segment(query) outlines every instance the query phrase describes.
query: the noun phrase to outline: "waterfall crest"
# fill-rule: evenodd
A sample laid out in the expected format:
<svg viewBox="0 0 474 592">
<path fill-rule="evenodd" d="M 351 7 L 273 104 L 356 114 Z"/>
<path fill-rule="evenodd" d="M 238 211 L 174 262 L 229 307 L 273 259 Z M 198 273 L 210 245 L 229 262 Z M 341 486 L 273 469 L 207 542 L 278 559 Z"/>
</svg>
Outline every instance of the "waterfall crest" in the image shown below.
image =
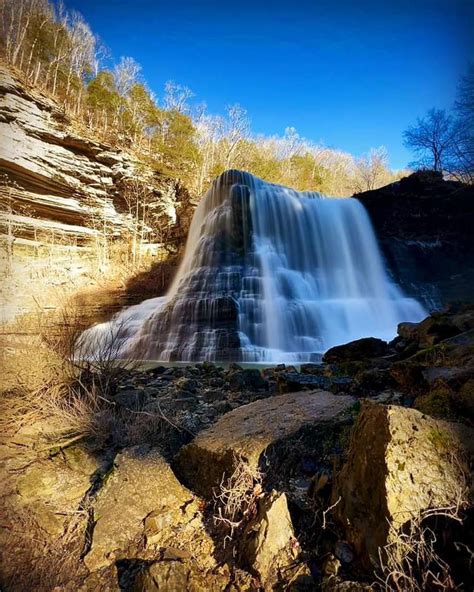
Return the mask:
<svg viewBox="0 0 474 592">
<path fill-rule="evenodd" d="M 297 362 L 316 360 L 330 347 L 363 337 L 372 336 L 388 340 L 394 337 L 399 321 L 420 321 L 426 314 L 419 302 L 403 295 L 400 288 L 391 281 L 385 269 L 370 220 L 362 204 L 355 198 L 329 198 L 313 192 L 300 192 L 264 181 L 242 171 L 227 171 L 217 178 L 196 209 L 191 226 L 182 263 L 166 297 L 149 300 L 118 313 L 110 322 L 94 326 L 83 334 L 80 345 L 98 350 L 105 348 L 116 357 L 165 361 L 200 361 Z"/>
</svg>

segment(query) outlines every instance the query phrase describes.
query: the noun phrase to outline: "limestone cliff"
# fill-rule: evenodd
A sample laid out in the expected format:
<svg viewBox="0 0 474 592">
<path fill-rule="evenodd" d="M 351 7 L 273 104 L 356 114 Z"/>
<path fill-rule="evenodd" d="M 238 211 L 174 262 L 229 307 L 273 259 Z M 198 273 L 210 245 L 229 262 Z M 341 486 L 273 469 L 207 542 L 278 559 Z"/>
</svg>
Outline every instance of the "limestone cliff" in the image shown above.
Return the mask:
<svg viewBox="0 0 474 592">
<path fill-rule="evenodd" d="M 180 243 L 186 235 L 192 208 L 188 193 L 177 181 L 159 175 L 132 153 L 99 141 L 66 114 L 60 104 L 41 92 L 27 86 L 15 72 L 0 63 L 0 169 L 1 233 L 13 235 L 17 243 L 37 241 L 38 232 L 44 237 L 51 233 L 69 238 L 80 245 L 96 233 L 93 217 L 99 213 L 101 221 L 105 220 L 112 235 L 120 235 L 130 222 L 130 216 L 121 196 L 121 184 L 128 179 L 138 178 L 146 182 L 158 205 L 160 217 L 160 225 L 171 229 L 170 239 Z"/>
</svg>

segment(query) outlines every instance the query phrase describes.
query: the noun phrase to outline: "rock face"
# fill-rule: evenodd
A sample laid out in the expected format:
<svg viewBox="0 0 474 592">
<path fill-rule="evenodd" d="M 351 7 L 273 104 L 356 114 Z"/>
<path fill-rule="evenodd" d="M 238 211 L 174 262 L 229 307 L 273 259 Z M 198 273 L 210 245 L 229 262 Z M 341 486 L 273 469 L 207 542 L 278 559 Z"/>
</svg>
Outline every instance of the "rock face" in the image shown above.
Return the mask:
<svg viewBox="0 0 474 592">
<path fill-rule="evenodd" d="M 379 549 L 392 541 L 395 533 L 399 532 L 403 525 L 427 509 L 455 505 L 462 500 L 467 501 L 469 482 L 466 457 L 474 451 L 473 440 L 474 430 L 461 425 L 432 419 L 415 410 L 394 406 L 384 406 L 367 402 L 363 406 L 354 429 L 347 461 L 336 479 L 333 498 L 337 501 L 336 512 L 341 522 L 345 526 L 347 536 L 361 558 L 368 564 L 377 562 Z"/>
<path fill-rule="evenodd" d="M 286 495 L 274 492 L 261 500 L 256 520 L 249 527 L 250 535 L 244 544 L 245 548 L 244 552 L 251 569 L 257 573 L 262 582 L 270 584 L 276 577 L 277 568 L 281 565 L 286 566 L 291 563 L 288 558 L 292 542 L 296 542 L 291 519 L 288 509 Z"/>
<path fill-rule="evenodd" d="M 226 589 L 229 582 L 227 577 L 222 574 L 197 574 L 190 565 L 179 561 L 165 561 L 153 563 L 140 572 L 137 577 L 132 588 L 132 592 L 159 592 L 163 591 L 198 592 L 221 592 Z"/>
<path fill-rule="evenodd" d="M 71 447 L 64 450 L 62 454 L 32 465 L 18 478 L 16 486 L 19 504 L 28 507 L 39 527 L 51 536 L 59 536 L 63 531 L 68 512 L 75 512 L 81 501 L 92 485 L 92 477 L 99 469 L 100 463 L 93 455 L 78 447 Z"/>
<path fill-rule="evenodd" d="M 189 483 L 202 495 L 211 496 L 214 487 L 220 483 L 224 474 L 232 474 L 238 462 L 243 459 L 253 470 L 257 468 L 262 454 L 272 444 L 293 435 L 303 427 L 332 421 L 343 412 L 349 409 L 356 400 L 348 396 L 337 396 L 320 390 L 287 394 L 260 400 L 238 408 L 226 414 L 211 428 L 202 432 L 189 444 L 180 451 L 177 459 L 179 467 Z"/>
<path fill-rule="evenodd" d="M 369 212 L 380 245 L 393 276 L 406 293 L 424 299 L 428 306 L 455 301 L 474 301 L 474 242 L 471 237 L 474 220 L 474 187 L 451 181 L 444 181 L 440 174 L 420 171 L 385 187 L 355 195 Z"/>
<path fill-rule="evenodd" d="M 200 361 L 204 360 L 235 361 L 242 359 L 242 351 L 240 318 L 245 311 L 244 305 L 239 302 L 240 295 L 245 293 L 247 298 L 255 298 L 257 303 L 261 303 L 261 278 L 255 262 L 256 255 L 252 250 L 252 226 L 250 214 L 250 186 L 253 178 L 247 173 L 231 170 L 225 172 L 216 179 L 200 203 L 190 230 L 185 257 L 186 268 L 181 270 L 182 276 L 178 290 L 163 309 L 150 316 L 134 341 L 132 355 L 145 359 Z M 189 252 L 193 259 L 187 259 Z"/>
<path fill-rule="evenodd" d="M 186 550 L 199 558 L 198 561 L 204 569 L 215 566 L 212 558 L 213 542 L 205 533 L 197 501 L 191 492 L 182 486 L 157 450 L 144 445 L 125 449 L 116 459 L 112 473 L 99 493 L 94 508 L 94 517 L 95 523 L 90 550 L 84 560 L 89 570 L 93 571 L 109 565 L 119 559 L 146 556 L 146 549 L 173 547 Z"/>
<path fill-rule="evenodd" d="M 44 94 L 27 87 L 17 76 L 4 66 L 0 64 L 0 175 L 5 176 L 0 187 L 0 195 L 8 206 L 7 211 L 2 213 L 2 226 L 6 225 L 6 214 L 17 241 L 48 242 L 44 235 L 53 234 L 82 244 L 95 236 L 94 217 L 105 219 L 112 235 L 118 235 L 129 225 L 128 208 L 122 198 L 121 184 L 128 179 L 145 178 L 162 212 L 164 226 L 171 226 L 183 241 L 189 224 L 188 216 L 181 206 L 190 199 L 176 182 L 155 176 L 145 165 L 139 175 L 136 168 L 141 165 L 132 154 L 88 137 L 87 130 L 78 126 L 64 112 L 60 105 Z M 180 216 L 187 222 L 180 228 Z"/>
</svg>

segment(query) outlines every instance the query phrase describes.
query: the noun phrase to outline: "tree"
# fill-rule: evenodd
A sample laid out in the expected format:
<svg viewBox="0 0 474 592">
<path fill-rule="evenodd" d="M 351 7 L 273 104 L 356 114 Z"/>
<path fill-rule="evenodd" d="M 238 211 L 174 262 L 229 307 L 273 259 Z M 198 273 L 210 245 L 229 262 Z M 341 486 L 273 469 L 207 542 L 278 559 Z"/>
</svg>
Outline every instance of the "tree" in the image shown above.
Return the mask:
<svg viewBox="0 0 474 592">
<path fill-rule="evenodd" d="M 358 192 L 363 191 L 369 191 L 377 188 L 389 182 L 391 175 L 388 166 L 388 154 L 386 148 L 382 146 L 376 149 L 370 149 L 368 153 L 355 161 L 356 174 L 355 187 Z"/>
<path fill-rule="evenodd" d="M 239 144 L 244 140 L 250 136 L 250 121 L 247 114 L 247 111 L 237 103 L 227 107 L 227 115 L 225 137 L 226 148 L 225 149 L 225 168 L 227 169 L 231 168 L 237 156 Z"/>
<path fill-rule="evenodd" d="M 87 87 L 86 103 L 88 109 L 87 114 L 88 124 L 95 128 L 107 133 L 110 127 L 115 125 L 118 107 L 122 100 L 117 90 L 113 73 L 107 70 L 102 70 L 89 83 Z"/>
<path fill-rule="evenodd" d="M 162 171 L 170 176 L 181 179 L 189 183 L 191 180 L 192 174 L 198 167 L 200 163 L 200 156 L 198 146 L 196 142 L 196 131 L 190 117 L 182 113 L 175 111 L 163 111 L 160 122 L 154 134 L 152 144 L 157 153 Z"/>
<path fill-rule="evenodd" d="M 188 100 L 194 96 L 194 94 L 188 87 L 180 85 L 173 81 L 167 81 L 165 86 L 164 109 L 170 111 L 175 111 L 181 113 L 188 113 L 189 111 Z"/>
<path fill-rule="evenodd" d="M 462 78 L 458 88 L 457 99 L 455 103 L 455 112 L 457 117 L 459 130 L 459 142 L 454 155 L 461 180 L 471 183 L 474 183 L 474 64 L 470 64 L 466 75 Z"/>
<path fill-rule="evenodd" d="M 131 57 L 121 57 L 119 64 L 116 65 L 113 71 L 114 78 L 117 91 L 122 97 L 126 97 L 132 88 L 138 81 L 139 75 L 142 67 Z"/>
<path fill-rule="evenodd" d="M 459 127 L 453 117 L 447 114 L 445 110 L 435 109 L 431 109 L 424 118 L 418 118 L 415 125 L 409 127 L 403 134 L 404 140 L 404 144 L 413 151 L 418 158 L 413 164 L 416 168 L 430 168 L 435 171 L 440 172 L 446 170 L 453 152 L 457 150 L 459 143 Z"/>
</svg>

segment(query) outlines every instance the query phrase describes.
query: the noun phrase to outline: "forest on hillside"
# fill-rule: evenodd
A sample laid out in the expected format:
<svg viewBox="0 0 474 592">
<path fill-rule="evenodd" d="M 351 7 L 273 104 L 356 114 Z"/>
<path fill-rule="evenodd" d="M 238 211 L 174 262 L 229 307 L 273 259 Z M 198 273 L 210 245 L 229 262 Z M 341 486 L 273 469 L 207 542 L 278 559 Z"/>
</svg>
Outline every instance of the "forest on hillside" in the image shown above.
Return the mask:
<svg viewBox="0 0 474 592">
<path fill-rule="evenodd" d="M 230 167 L 244 169 L 268 181 L 288 185 L 300 190 L 312 190 L 335 196 L 342 196 L 379 187 L 405 175 L 404 171 L 390 171 L 387 151 L 383 146 L 371 149 L 365 155 L 358 157 L 305 139 L 291 126 L 286 127 L 282 136 L 262 136 L 253 134 L 249 116 L 245 108 L 238 103 L 226 106 L 224 115 L 214 115 L 207 112 L 205 103 L 196 101 L 191 89 L 173 81 L 167 82 L 160 98 L 151 91 L 142 75 L 140 65 L 131 57 L 122 57 L 115 62 L 101 41 L 79 13 L 51 0 L 6 0 L 1 7 L 1 53 L 8 64 L 19 70 L 30 85 L 46 90 L 63 105 L 65 112 L 96 137 L 113 145 L 132 149 L 157 170 L 180 181 L 195 195 L 200 195 L 214 177 Z"/>
</svg>

